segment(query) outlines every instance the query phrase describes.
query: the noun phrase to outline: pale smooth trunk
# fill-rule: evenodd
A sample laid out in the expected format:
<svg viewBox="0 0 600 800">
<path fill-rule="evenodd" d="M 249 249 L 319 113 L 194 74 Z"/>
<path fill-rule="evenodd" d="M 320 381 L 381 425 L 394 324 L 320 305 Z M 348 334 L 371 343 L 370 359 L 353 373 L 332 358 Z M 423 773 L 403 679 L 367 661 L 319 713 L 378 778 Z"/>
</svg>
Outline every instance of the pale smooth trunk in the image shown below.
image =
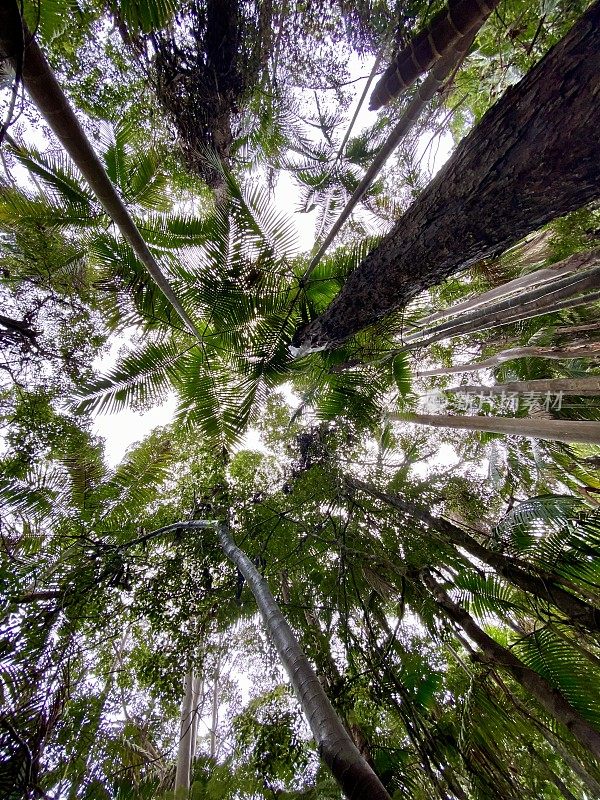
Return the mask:
<svg viewBox="0 0 600 800">
<path fill-rule="evenodd" d="M 555 347 L 543 347 L 527 346 L 511 348 L 493 355 L 481 361 L 422 371 L 418 373 L 418 377 L 429 377 L 478 371 L 484 369 L 490 369 L 512 360 L 520 358 L 531 358 L 535 357 L 555 360 L 590 359 L 600 359 L 600 343 L 591 343 L 577 346 L 559 348 Z"/>
<path fill-rule="evenodd" d="M 175 310 L 189 332 L 201 340 L 199 332 L 176 296 L 170 284 L 142 237 L 130 214 L 108 176 L 99 158 L 86 135 L 46 59 L 31 33 L 21 19 L 18 4 L 13 0 L 5 0 L 0 6 L 0 57 L 4 57 L 16 66 L 23 55 L 22 81 L 36 107 L 90 186 L 97 199 L 161 291 Z M 23 54 L 24 41 L 26 46 Z"/>
<path fill-rule="evenodd" d="M 265 625 L 272 639 L 314 736 L 320 756 L 329 768 L 349 800 L 390 800 L 390 796 L 375 773 L 360 754 L 330 703 L 318 678 L 299 645 L 293 632 L 282 614 L 265 581 L 250 560 L 235 544 L 226 527 L 222 525 L 219 529 L 219 541 L 224 552 L 240 571 L 246 580 L 255 598 Z"/>
<path fill-rule="evenodd" d="M 175 789 L 176 795 L 187 797 L 190 787 L 191 755 L 193 700 L 193 687 L 194 677 L 191 671 L 186 674 L 184 681 L 184 694 L 181 707 L 177 761 L 176 766 Z"/>
<path fill-rule="evenodd" d="M 513 381 L 490 386 L 484 385 L 475 385 L 455 386 L 443 390 L 447 392 L 477 395 L 481 394 L 500 395 L 508 393 L 526 394 L 531 392 L 541 394 L 549 393 L 570 396 L 600 396 L 600 376 L 585 378 L 569 378 L 541 379 L 525 381 Z"/>
<path fill-rule="evenodd" d="M 558 288 L 576 286 L 578 279 L 577 273 L 589 270 L 600 262 L 600 247 L 587 253 L 578 253 L 551 266 L 521 277 L 417 321 L 421 330 L 406 336 L 404 341 L 409 342 L 423 335 L 435 334 L 459 323 L 478 319 L 478 315 L 489 314 L 511 307 L 511 303 L 518 306 L 533 299 L 549 296 Z M 439 319 L 448 317 L 457 318 L 426 331 L 422 329 Z M 591 285 L 599 285 L 597 281 Z"/>
<path fill-rule="evenodd" d="M 498 433 L 509 435 L 516 435 L 570 443 L 583 443 L 600 444 L 600 423 L 585 421 L 555 420 L 545 420 L 534 418 L 513 418 L 489 416 L 463 416 L 410 414 L 405 416 L 390 413 L 388 419 L 428 426 Z"/>
</svg>

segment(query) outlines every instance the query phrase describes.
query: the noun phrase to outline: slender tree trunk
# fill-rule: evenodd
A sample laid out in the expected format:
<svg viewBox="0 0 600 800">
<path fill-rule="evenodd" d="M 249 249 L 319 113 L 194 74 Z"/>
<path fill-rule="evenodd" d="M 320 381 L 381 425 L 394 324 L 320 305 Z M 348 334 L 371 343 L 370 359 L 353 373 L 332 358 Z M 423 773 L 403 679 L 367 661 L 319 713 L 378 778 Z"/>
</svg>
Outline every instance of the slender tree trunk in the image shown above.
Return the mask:
<svg viewBox="0 0 600 800">
<path fill-rule="evenodd" d="M 585 443 L 600 444 L 600 423 L 591 421 L 551 420 L 532 418 L 514 418 L 491 416 L 472 416 L 411 414 L 406 416 L 395 414 L 390 414 L 388 419 L 422 425 L 468 430 L 473 431 L 483 431 L 551 440 L 569 443 Z"/>
<path fill-rule="evenodd" d="M 473 36 L 469 35 L 460 39 L 449 50 L 419 87 L 385 142 L 375 156 L 372 162 L 316 253 L 312 258 L 303 277 L 305 281 L 315 268 L 356 206 L 367 192 L 385 163 L 402 140 L 416 123 L 428 103 L 440 88 L 446 79 L 463 59 L 473 40 Z"/>
<path fill-rule="evenodd" d="M 210 755 L 212 759 L 216 759 L 217 751 L 217 733 L 219 705 L 219 686 L 220 674 L 221 652 L 221 637 L 219 637 L 219 642 L 217 655 L 217 659 L 214 670 L 213 677 L 212 707 L 211 716 L 210 743 Z"/>
<path fill-rule="evenodd" d="M 451 387 L 443 391 L 447 392 L 477 395 L 481 394 L 500 395 L 508 393 L 514 393 L 523 394 L 531 392 L 541 394 L 561 394 L 568 396 L 600 396 L 600 376 L 596 377 L 541 379 L 525 381 L 512 381 L 491 386 L 483 385 L 468 385 Z"/>
<path fill-rule="evenodd" d="M 222 525 L 219 529 L 219 540 L 224 552 L 244 576 L 255 598 L 265 625 L 273 641 L 307 719 L 318 747 L 319 754 L 331 771 L 349 800 L 390 800 L 390 796 L 374 772 L 360 754 L 330 703 L 319 681 L 273 597 L 266 582 L 247 556 L 235 545 L 226 527 Z"/>
<path fill-rule="evenodd" d="M 483 258 L 496 255 L 552 219 L 584 205 L 600 196 L 600 138 L 592 133 L 600 128 L 600 110 L 598 78 L 600 71 L 600 2 L 596 2 L 554 48 L 515 86 L 510 88 L 459 146 L 453 156 L 387 236 L 350 276 L 341 292 L 325 312 L 297 332 L 293 341 L 299 355 L 315 350 L 333 347 L 404 305 L 419 293 Z"/>
<path fill-rule="evenodd" d="M 572 269 L 567 260 L 556 263 L 548 267 L 535 270 L 491 289 L 477 294 L 446 308 L 441 309 L 418 320 L 419 327 L 424 328 L 443 319 L 463 313 L 499 300 L 519 291 L 526 290 L 549 283 L 560 277 L 571 273 Z"/>
<path fill-rule="evenodd" d="M 562 348 L 554 347 L 540 347 L 528 346 L 511 348 L 493 355 L 481 361 L 423 371 L 418 373 L 418 377 L 429 377 L 477 371 L 484 369 L 490 369 L 508 361 L 520 358 L 526 358 L 537 357 L 555 360 L 590 359 L 600 359 L 600 343 L 592 343 Z"/>
<path fill-rule="evenodd" d="M 420 574 L 422 580 L 448 618 L 460 626 L 470 639 L 477 644 L 481 651 L 484 661 L 504 669 L 527 691 L 559 722 L 564 725 L 583 747 L 596 758 L 600 758 L 600 733 L 575 710 L 559 691 L 555 689 L 543 678 L 524 664 L 509 650 L 501 645 L 483 631 L 463 608 L 453 601 L 441 585 L 437 583 L 429 572 L 424 571 Z"/>
<path fill-rule="evenodd" d="M 600 797 L 600 785 L 581 763 L 567 748 L 560 738 L 543 723 L 534 716 L 506 685 L 497 672 L 492 672 L 492 677 L 501 689 L 520 712 L 528 723 L 531 723 L 546 741 L 565 762 L 591 792 L 591 798 Z"/>
<path fill-rule="evenodd" d="M 187 797 L 190 787 L 191 753 L 193 702 L 193 689 L 194 675 L 190 670 L 184 678 L 184 694 L 181 707 L 177 762 L 176 766 L 175 791 L 176 796 Z"/>
<path fill-rule="evenodd" d="M 379 490 L 367 483 L 351 477 L 346 477 L 346 484 L 379 499 L 409 516 L 422 522 L 452 544 L 465 550 L 481 562 L 493 568 L 502 578 L 544 602 L 554 606 L 565 614 L 572 624 L 580 625 L 595 631 L 600 631 L 600 610 L 567 591 L 560 585 L 561 577 L 501 553 L 489 550 L 468 533 L 448 520 L 433 515 L 417 505 L 405 499 Z"/>
<path fill-rule="evenodd" d="M 127 209 L 108 176 L 101 162 L 86 135 L 35 39 L 22 21 L 17 0 L 4 0 L 0 5 L 0 57 L 14 64 L 17 74 L 21 73 L 23 83 L 38 110 L 87 181 L 101 205 L 129 244 L 156 284 L 172 306 L 190 333 L 200 339 L 200 334 L 175 294 L 170 284 L 147 246 Z"/>
<path fill-rule="evenodd" d="M 583 254 L 579 253 L 567 260 L 578 264 L 575 275 L 571 274 L 526 292 L 504 298 L 491 305 L 486 304 L 470 312 L 463 312 L 459 316 L 428 330 L 423 330 L 410 334 L 402 343 L 422 347 L 443 339 L 463 333 L 470 333 L 557 311 L 567 307 L 574 307 L 594 301 L 598 296 L 597 291 L 587 295 L 581 293 L 591 288 L 597 288 L 600 284 L 600 248 L 589 253 Z"/>
<path fill-rule="evenodd" d="M 196 755 L 197 747 L 197 741 L 198 727 L 200 716 L 200 707 L 203 695 L 203 679 L 200 675 L 195 675 L 192 687 L 192 732 L 190 750 L 190 759 L 192 767 Z"/>
</svg>

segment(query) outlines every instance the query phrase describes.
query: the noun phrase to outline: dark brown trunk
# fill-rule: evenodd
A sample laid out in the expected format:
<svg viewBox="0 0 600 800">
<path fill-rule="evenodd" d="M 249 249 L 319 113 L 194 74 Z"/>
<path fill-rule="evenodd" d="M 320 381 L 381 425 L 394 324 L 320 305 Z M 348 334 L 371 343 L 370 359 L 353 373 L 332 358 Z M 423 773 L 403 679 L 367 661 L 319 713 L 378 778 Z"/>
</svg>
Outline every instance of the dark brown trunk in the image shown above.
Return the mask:
<svg viewBox="0 0 600 800">
<path fill-rule="evenodd" d="M 503 668 L 551 714 L 556 720 L 564 725 L 583 747 L 596 758 L 600 758 L 600 734 L 565 698 L 562 694 L 537 673 L 525 665 L 508 649 L 502 646 L 480 628 L 468 612 L 452 600 L 442 586 L 438 584 L 429 572 L 424 571 L 420 574 L 422 580 L 448 618 L 455 622 L 480 649 L 482 661 Z"/>
<path fill-rule="evenodd" d="M 355 270 L 336 299 L 324 313 L 296 333 L 293 341 L 299 355 L 315 350 L 334 347 L 362 329 L 403 306 L 423 290 L 486 257 L 495 256 L 547 222 L 600 197 L 600 111 L 600 3 L 596 2 L 560 43 L 514 87 L 510 88 L 458 147 L 454 155 L 385 239 Z"/>
<path fill-rule="evenodd" d="M 398 53 L 377 84 L 370 99 L 370 109 L 375 110 L 389 102 L 400 94 L 449 51 L 459 38 L 468 34 L 475 34 L 500 0 L 450 0 L 448 7 L 435 16 L 428 27 L 420 32 L 407 46 Z"/>
</svg>

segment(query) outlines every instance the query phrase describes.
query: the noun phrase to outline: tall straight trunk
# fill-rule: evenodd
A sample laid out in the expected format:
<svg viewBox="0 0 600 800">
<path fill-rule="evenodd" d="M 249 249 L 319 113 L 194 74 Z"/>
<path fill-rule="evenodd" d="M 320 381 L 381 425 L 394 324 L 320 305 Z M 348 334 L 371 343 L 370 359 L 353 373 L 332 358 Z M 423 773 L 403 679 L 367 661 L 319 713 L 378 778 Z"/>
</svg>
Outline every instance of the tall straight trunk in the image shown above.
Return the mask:
<svg viewBox="0 0 600 800">
<path fill-rule="evenodd" d="M 184 677 L 184 694 L 181 707 L 179 736 L 175 783 L 175 793 L 187 798 L 190 788 L 191 754 L 193 703 L 193 690 L 194 674 L 190 671 Z"/>
<path fill-rule="evenodd" d="M 213 686 L 212 701 L 211 718 L 210 741 L 210 757 L 215 760 L 217 753 L 217 732 L 218 722 L 219 700 L 219 686 L 220 674 L 221 652 L 221 637 L 219 637 L 219 648 L 217 654 L 217 659 L 214 670 L 213 677 Z"/>
<path fill-rule="evenodd" d="M 484 369 L 489 369 L 500 365 L 505 362 L 520 358 L 543 358 L 555 360 L 590 359 L 600 359 L 600 343 L 593 343 L 577 345 L 573 344 L 569 347 L 543 347 L 527 346 L 511 348 L 493 355 L 480 361 L 423 371 L 418 373 L 419 377 L 439 376 L 453 374 L 477 371 Z"/>
<path fill-rule="evenodd" d="M 200 718 L 200 705 L 202 701 L 203 691 L 203 678 L 199 675 L 195 675 L 192 686 L 192 731 L 190 749 L 190 760 L 192 766 L 196 755 L 198 726 Z"/>
<path fill-rule="evenodd" d="M 600 72 L 600 2 L 596 2 L 554 48 L 515 86 L 510 88 L 459 146 L 450 160 L 385 238 L 350 276 L 339 295 L 324 313 L 296 332 L 293 343 L 299 354 L 335 346 L 404 305 L 422 291 L 486 257 L 495 256 L 547 222 L 600 197 L 600 138 L 594 132 L 600 129 L 600 88 L 597 77 Z"/>
<path fill-rule="evenodd" d="M 472 296 L 453 305 L 430 314 L 418 321 L 419 326 L 425 327 L 440 320 L 466 312 L 506 297 L 516 292 L 530 289 L 553 281 L 558 278 L 573 273 L 573 268 L 570 263 L 570 259 L 566 259 L 550 266 L 533 271 L 491 289 Z"/>
<path fill-rule="evenodd" d="M 423 425 L 467 430 L 472 431 L 483 431 L 551 440 L 569 443 L 583 443 L 600 444 L 600 423 L 596 422 L 530 418 L 514 418 L 490 416 L 429 415 L 419 414 L 401 415 L 391 414 L 388 419 Z"/>
<path fill-rule="evenodd" d="M 534 288 L 527 292 L 520 292 L 501 299 L 491 304 L 485 304 L 469 312 L 462 311 L 458 316 L 431 329 L 418 331 L 404 338 L 404 344 L 412 344 L 414 340 L 418 346 L 424 346 L 450 336 L 477 331 L 557 311 L 563 308 L 584 304 L 597 299 L 597 292 L 579 297 L 582 292 L 600 286 L 600 247 L 588 253 L 578 253 L 565 261 L 576 265 L 567 275 Z"/>
<path fill-rule="evenodd" d="M 315 673 L 278 606 L 265 581 L 247 556 L 237 547 L 225 526 L 219 526 L 219 539 L 222 549 L 244 576 L 255 598 L 265 625 L 273 641 L 309 724 L 318 747 L 319 754 L 330 770 L 349 800 L 390 800 L 390 796 L 375 773 L 360 754 L 330 703 Z"/>
<path fill-rule="evenodd" d="M 596 758 L 600 758 L 600 732 L 583 717 L 565 698 L 562 693 L 555 689 L 542 677 L 523 663 L 508 649 L 502 646 L 480 628 L 468 612 L 452 600 L 442 586 L 438 584 L 431 574 L 426 570 L 421 573 L 421 579 L 447 617 L 457 624 L 480 649 L 484 661 L 490 664 L 504 669 L 556 720 L 565 726 L 581 745 Z"/>
<path fill-rule="evenodd" d="M 567 396 L 600 396 L 600 376 L 595 377 L 577 378 L 556 378 L 519 381 L 511 381 L 490 386 L 484 385 L 474 385 L 456 386 L 445 389 L 445 392 L 480 395 L 481 394 L 500 395 L 508 393 L 516 393 L 520 394 L 531 393 L 545 394 L 546 393 L 557 394 L 561 393 Z"/>
<path fill-rule="evenodd" d="M 462 548 L 481 562 L 493 568 L 498 575 L 527 593 L 562 611 L 573 625 L 580 625 L 595 631 L 600 631 L 600 609 L 572 594 L 560 585 L 561 581 L 560 576 L 501 553 L 489 550 L 466 531 L 446 519 L 432 515 L 426 510 L 414 503 L 398 496 L 381 491 L 367 483 L 351 477 L 346 477 L 346 484 L 379 499 L 409 516 L 422 522 L 429 528 L 437 532 L 447 541 L 456 547 Z"/>
<path fill-rule="evenodd" d="M 130 214 L 108 176 L 35 39 L 22 20 L 17 0 L 5 0 L 0 5 L 0 57 L 13 64 L 34 104 L 59 141 L 89 184 L 97 199 L 182 321 L 189 332 L 200 339 L 200 334 L 175 294 L 169 282 L 143 239 Z"/>
</svg>

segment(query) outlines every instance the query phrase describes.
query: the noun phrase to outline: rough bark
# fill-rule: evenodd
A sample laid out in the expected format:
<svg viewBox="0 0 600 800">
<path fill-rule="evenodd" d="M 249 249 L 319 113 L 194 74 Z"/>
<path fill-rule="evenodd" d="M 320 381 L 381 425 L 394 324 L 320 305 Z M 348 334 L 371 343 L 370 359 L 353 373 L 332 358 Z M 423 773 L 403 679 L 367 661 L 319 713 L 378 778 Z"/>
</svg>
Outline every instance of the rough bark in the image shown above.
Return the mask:
<svg viewBox="0 0 600 800">
<path fill-rule="evenodd" d="M 242 573 L 254 595 L 266 628 L 269 632 L 306 717 L 318 747 L 319 754 L 330 770 L 349 800 L 390 800 L 390 796 L 374 772 L 360 754 L 330 703 L 315 673 L 299 645 L 289 625 L 283 616 L 265 581 L 250 560 L 234 543 L 226 527 L 222 525 L 219 529 L 219 541 L 224 552 Z"/>
<path fill-rule="evenodd" d="M 6 0 L 0 7 L 0 59 L 6 59 L 15 66 L 17 73 L 22 69 L 22 81 L 36 107 L 90 186 L 99 202 L 178 315 L 186 327 L 194 336 L 201 338 L 194 324 L 181 304 L 164 274 L 143 239 L 130 214 L 109 178 L 44 56 L 27 27 L 21 19 L 18 6 L 15 0 Z"/>
<path fill-rule="evenodd" d="M 477 644 L 481 651 L 482 659 L 488 663 L 505 669 L 524 689 L 530 693 L 547 712 L 566 727 L 582 746 L 596 758 L 600 758 L 600 734 L 564 697 L 559 691 L 555 689 L 543 678 L 524 664 L 509 650 L 501 645 L 483 631 L 475 622 L 471 615 L 458 604 L 453 601 L 441 585 L 437 583 L 431 574 L 426 570 L 421 573 L 421 578 L 444 613 L 464 631 L 471 640 Z"/>
<path fill-rule="evenodd" d="M 377 84 L 370 99 L 370 109 L 375 110 L 397 97 L 422 74 L 427 71 L 452 48 L 460 37 L 469 34 L 475 34 L 500 0 L 450 0 L 447 8 L 436 15 L 429 25 L 398 53 Z"/>
<path fill-rule="evenodd" d="M 185 796 L 189 793 L 190 783 L 191 755 L 191 746 L 193 722 L 192 718 L 193 712 L 193 687 L 194 677 L 192 672 L 188 672 L 184 679 L 184 694 L 181 707 L 177 762 L 176 764 L 175 793 Z"/>
<path fill-rule="evenodd" d="M 326 311 L 296 333 L 293 343 L 298 355 L 338 345 L 357 332 L 403 306 L 423 290 L 488 256 L 495 256 L 547 222 L 600 197 L 600 138 L 595 134 L 600 127 L 600 2 L 596 2 L 569 32 L 516 86 L 510 88 L 459 146 L 450 160 L 385 238 L 350 276 L 342 290 Z"/>
<path fill-rule="evenodd" d="M 345 479 L 349 485 L 375 497 L 422 522 L 452 544 L 465 550 L 481 562 L 491 567 L 504 579 L 528 593 L 555 607 L 564 613 L 571 623 L 596 631 L 600 631 L 600 610 L 569 592 L 559 585 L 560 577 L 499 552 L 494 552 L 482 545 L 466 531 L 443 518 L 435 516 L 417 505 L 405 499 L 379 490 L 369 484 L 354 478 Z"/>
<path fill-rule="evenodd" d="M 444 390 L 448 392 L 468 394 L 497 394 L 516 393 L 523 394 L 532 392 L 544 394 L 548 392 L 554 394 L 562 393 L 567 396 L 600 396 L 600 377 L 540 379 L 525 381 L 512 381 L 491 386 L 479 385 L 456 386 Z"/>
<path fill-rule="evenodd" d="M 600 358 L 600 342 L 565 348 L 528 346 L 512 348 L 495 354 L 479 362 L 474 362 L 447 367 L 443 367 L 419 372 L 418 377 L 430 377 L 469 372 L 492 368 L 508 361 L 520 358 L 531 357 L 537 357 L 558 360 L 567 360 L 584 358 L 596 359 Z"/>
<path fill-rule="evenodd" d="M 426 415 L 418 414 L 412 414 L 406 417 L 392 414 L 388 417 L 393 420 L 413 423 L 423 425 L 467 430 L 472 431 L 483 431 L 551 440 L 569 443 L 583 443 L 600 444 L 600 423 L 596 422 L 529 418 L 515 418 L 491 416 Z"/>
</svg>

